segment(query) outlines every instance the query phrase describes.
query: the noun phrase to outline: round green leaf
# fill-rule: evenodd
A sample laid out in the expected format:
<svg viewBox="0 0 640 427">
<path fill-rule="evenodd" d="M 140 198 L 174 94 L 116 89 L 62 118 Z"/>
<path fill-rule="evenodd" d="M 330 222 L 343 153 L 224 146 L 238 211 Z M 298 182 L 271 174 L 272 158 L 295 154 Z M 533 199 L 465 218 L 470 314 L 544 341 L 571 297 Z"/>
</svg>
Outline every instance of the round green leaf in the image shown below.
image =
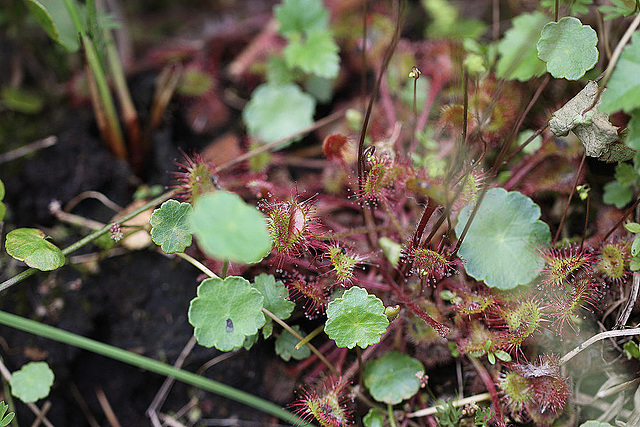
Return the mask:
<svg viewBox="0 0 640 427">
<path fill-rule="evenodd" d="M 264 298 L 259 291 L 251 287 L 250 283 L 242 277 L 230 276 L 224 279 L 218 278 L 205 279 L 197 288 L 197 297 L 191 301 L 188 313 L 189 323 L 195 327 L 195 336 L 199 344 L 206 347 L 214 346 L 221 351 L 229 351 L 244 344 L 246 337 L 256 334 L 259 328 L 265 324 L 265 318 L 262 312 Z"/>
<path fill-rule="evenodd" d="M 390 404 L 397 404 L 415 395 L 419 390 L 421 385 L 420 380 L 419 373 L 424 371 L 424 367 L 420 361 L 405 354 L 397 352 L 391 352 L 376 360 L 371 361 L 366 364 L 363 377 L 365 385 L 375 400 Z"/>
<path fill-rule="evenodd" d="M 549 22 L 549 18 L 542 12 L 522 14 L 514 18 L 512 28 L 506 31 L 504 37 L 498 44 L 498 50 L 500 57 L 497 63 L 496 74 L 498 77 L 510 80 L 516 79 L 522 81 L 526 81 L 533 77 L 538 76 L 544 73 L 546 68 L 544 63 L 539 59 L 535 44 L 544 25 Z"/>
<path fill-rule="evenodd" d="M 7 233 L 5 246 L 7 253 L 14 258 L 24 262 L 29 266 L 44 271 L 55 270 L 65 264 L 65 257 L 61 250 L 53 244 L 45 239 L 46 235 L 41 230 L 29 228 L 19 228 Z"/>
<path fill-rule="evenodd" d="M 541 36 L 537 44 L 538 57 L 547 63 L 547 70 L 556 78 L 565 78 L 569 80 L 576 80 L 580 78 L 597 63 L 598 57 L 597 43 L 598 39 L 596 32 L 589 25 L 583 25 L 579 19 L 572 17 L 563 17 L 557 22 L 548 22 L 542 30 Z"/>
<path fill-rule="evenodd" d="M 198 240 L 199 245 L 207 255 L 217 259 L 225 260 L 225 259 L 246 264 L 259 262 L 271 250 L 271 239 L 264 216 L 254 207 L 245 203 L 237 194 L 223 191 L 218 191 L 198 198 L 195 203 L 191 217 L 193 231 Z"/>
<path fill-rule="evenodd" d="M 370 294 L 364 289 L 355 286 L 344 292 L 343 296 L 329 303 L 326 312 L 328 317 L 325 327 L 325 332 L 331 339 L 335 341 L 337 346 L 352 348 L 356 345 L 363 348 L 379 342 L 389 323 L 388 319 L 384 314 L 384 306 L 381 300 Z"/>
<path fill-rule="evenodd" d="M 11 394 L 17 397 L 25 403 L 32 403 L 48 396 L 54 380 L 54 374 L 46 362 L 30 362 L 25 365 L 18 371 L 14 372 L 10 382 L 11 388 Z"/>
<path fill-rule="evenodd" d="M 294 349 L 299 340 L 286 330 L 283 330 L 276 340 L 275 343 L 275 352 L 285 361 L 289 361 L 292 357 L 296 360 L 303 360 L 310 356 L 311 352 L 308 346 L 304 345 L 299 349 Z M 300 327 L 296 325 L 291 328 L 303 336 L 307 335 L 302 333 L 301 332 Z"/>
<path fill-rule="evenodd" d="M 162 204 L 160 208 L 155 209 L 150 219 L 150 223 L 152 227 L 151 236 L 154 243 L 161 246 L 162 250 L 167 254 L 179 252 L 183 252 L 192 242 L 192 231 L 189 217 L 192 212 L 192 206 L 188 203 L 181 203 L 175 200 L 168 200 Z"/>
<path fill-rule="evenodd" d="M 509 289 L 531 282 L 539 273 L 544 266 L 544 261 L 537 248 L 548 245 L 550 240 L 549 226 L 540 220 L 540 208 L 528 197 L 518 192 L 508 192 L 502 188 L 493 188 L 487 192 L 459 250 L 460 257 L 466 260 L 465 268 L 467 273 L 478 280 L 484 280 L 486 285 L 501 289 Z M 461 209 L 455 231 L 459 237 L 473 209 L 472 203 Z"/>
<path fill-rule="evenodd" d="M 599 108 L 601 112 L 610 113 L 620 110 L 630 113 L 640 106 L 640 31 L 635 31 L 631 38 L 631 43 L 625 46 L 608 83 L 606 91 L 602 94 L 601 103 Z"/>
<path fill-rule="evenodd" d="M 292 135 L 310 126 L 313 122 L 313 116 L 315 109 L 315 98 L 301 91 L 297 85 L 293 84 L 276 85 L 265 84 L 260 86 L 254 91 L 250 100 L 243 111 L 242 116 L 250 135 L 266 143 L 271 143 Z"/>
</svg>

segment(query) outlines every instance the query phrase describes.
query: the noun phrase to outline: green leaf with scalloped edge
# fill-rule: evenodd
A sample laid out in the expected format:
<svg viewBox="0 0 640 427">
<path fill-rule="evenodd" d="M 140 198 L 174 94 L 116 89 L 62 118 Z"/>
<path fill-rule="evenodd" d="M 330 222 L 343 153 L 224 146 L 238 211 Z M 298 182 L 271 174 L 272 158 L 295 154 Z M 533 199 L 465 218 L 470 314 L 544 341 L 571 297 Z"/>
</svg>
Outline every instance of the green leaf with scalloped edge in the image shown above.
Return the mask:
<svg viewBox="0 0 640 427">
<path fill-rule="evenodd" d="M 252 286 L 260 291 L 264 298 L 264 307 L 282 320 L 289 318 L 296 304 L 288 299 L 289 295 L 288 291 L 281 281 L 276 281 L 273 275 L 263 273 L 255 277 Z M 272 320 L 268 317 L 266 323 L 262 330 L 263 336 L 265 339 L 269 337 L 273 330 Z"/>
<path fill-rule="evenodd" d="M 541 212 L 539 206 L 526 196 L 516 191 L 508 192 L 502 188 L 489 189 L 459 249 L 459 256 L 467 261 L 464 265 L 467 273 L 478 280 L 483 280 L 487 286 L 502 289 L 511 289 L 531 282 L 540 272 L 545 262 L 537 249 L 548 245 L 550 241 L 550 231 L 548 225 L 539 219 Z M 468 204 L 460 212 L 455 230 L 459 237 L 473 209 L 473 204 Z"/>
<path fill-rule="evenodd" d="M 329 20 L 329 12 L 324 6 L 321 0 L 284 0 L 282 3 L 274 8 L 274 14 L 279 26 L 279 32 L 286 37 L 290 37 L 292 34 L 309 32 L 327 29 Z"/>
<path fill-rule="evenodd" d="M 262 273 L 255 277 L 253 285 L 264 297 L 264 307 L 282 320 L 288 319 L 295 307 L 295 303 L 289 300 L 289 293 L 283 282 L 275 280 L 274 276 L 264 273 Z"/>
<path fill-rule="evenodd" d="M 383 414 L 379 410 L 375 408 L 371 408 L 368 412 L 363 418 L 362 420 L 365 427 L 384 427 L 384 423 L 385 419 Z"/>
<path fill-rule="evenodd" d="M 583 25 L 580 20 L 574 17 L 563 17 L 557 22 L 548 22 L 542 30 L 540 38 L 537 43 L 538 57 L 546 63 L 547 70 L 556 78 L 565 78 L 569 80 L 576 80 L 580 78 L 598 62 L 598 51 L 597 47 L 598 39 L 596 32 L 589 25 Z"/>
<path fill-rule="evenodd" d="M 298 67 L 306 73 L 311 74 L 330 79 L 337 77 L 339 70 L 339 63 L 340 59 L 338 55 L 339 49 L 332 36 L 329 31 L 314 31 L 304 38 L 298 37 L 293 37 L 283 51 L 284 58 L 288 67 L 293 68 Z"/>
<path fill-rule="evenodd" d="M 605 204 L 614 205 L 619 209 L 623 208 L 625 206 L 630 203 L 633 197 L 633 190 L 628 186 L 623 185 L 617 181 L 612 181 L 604 185 L 603 201 Z"/>
<path fill-rule="evenodd" d="M 182 203 L 175 200 L 168 200 L 162 204 L 160 208 L 155 209 L 150 219 L 150 223 L 152 227 L 151 234 L 153 242 L 160 246 L 165 253 L 169 254 L 179 252 L 184 252 L 185 248 L 192 244 L 192 228 L 189 218 L 193 210 L 189 203 Z"/>
<path fill-rule="evenodd" d="M 242 113 L 243 120 L 251 136 L 265 143 L 272 143 L 290 136 L 310 126 L 313 122 L 313 116 L 316 104 L 315 100 L 312 96 L 302 92 L 298 86 L 294 84 L 275 85 L 269 84 L 263 84 L 256 88 Z M 285 143 L 278 148 L 285 148 L 290 143 Z"/>
<path fill-rule="evenodd" d="M 54 380 L 54 374 L 47 363 L 41 361 L 39 362 L 30 362 L 22 366 L 21 369 L 13 373 L 10 381 L 11 389 L 11 394 L 17 397 L 25 403 L 32 403 L 48 396 Z"/>
<path fill-rule="evenodd" d="M 389 324 L 388 320 L 384 313 L 384 306 L 381 300 L 375 296 L 368 293 L 366 289 L 355 286 L 344 292 L 342 296 L 329 303 L 326 311 L 327 319 L 325 326 L 325 333 L 340 347 L 352 348 L 356 345 L 362 348 L 378 343 Z"/>
<path fill-rule="evenodd" d="M 18 228 L 8 233 L 6 237 L 5 247 L 8 254 L 14 258 L 24 262 L 29 266 L 44 271 L 48 271 L 57 269 L 65 264 L 65 257 L 61 250 L 51 242 L 47 241 L 45 233 L 38 229 L 28 228 Z"/>
<path fill-rule="evenodd" d="M 269 253 L 271 246 L 271 236 L 268 231 L 266 222 L 261 212 L 254 207 L 245 203 L 237 194 L 224 191 L 217 191 L 202 196 L 196 200 L 191 217 L 192 228 L 199 245 L 208 256 L 222 260 L 227 259 L 231 261 L 248 264 L 258 262 Z"/>
<path fill-rule="evenodd" d="M 498 44 L 498 51 L 500 55 L 496 68 L 496 75 L 500 78 L 511 80 L 516 79 L 522 81 L 541 75 L 546 71 L 546 64 L 539 59 L 535 43 L 539 39 L 542 28 L 549 22 L 549 18 L 542 12 L 535 12 L 522 14 L 514 18 L 512 22 L 512 28 L 506 31 L 504 36 Z"/>
<path fill-rule="evenodd" d="M 292 358 L 296 360 L 301 360 L 305 359 L 311 355 L 311 352 L 308 346 L 303 346 L 299 349 L 296 350 L 295 347 L 299 340 L 286 330 L 283 330 L 282 332 L 275 342 L 275 351 L 284 361 L 288 361 Z M 291 327 L 303 337 L 307 334 L 302 333 L 299 326 L 296 325 Z"/>
<path fill-rule="evenodd" d="M 421 377 L 420 372 L 424 373 L 424 367 L 420 361 L 405 354 L 393 351 L 375 360 L 370 361 L 366 363 L 363 376 L 364 383 L 371 395 L 376 401 L 391 404 L 397 404 L 415 395 L 420 389 L 420 381 Z"/>
<path fill-rule="evenodd" d="M 635 31 L 631 38 L 631 43 L 624 48 L 615 68 L 607 85 L 607 90 L 602 95 L 600 107 L 600 111 L 607 113 L 611 113 L 620 110 L 630 113 L 635 109 L 640 107 L 640 31 Z"/>
<path fill-rule="evenodd" d="M 205 280 L 198 286 L 197 297 L 192 300 L 188 312 L 189 323 L 195 328 L 194 334 L 199 344 L 206 347 L 214 347 L 221 351 L 229 351 L 241 346 L 245 343 L 245 337 L 253 335 L 265 324 L 265 318 L 262 312 L 264 298 L 258 290 L 252 287 L 244 277 L 230 276 L 224 279 L 218 278 L 210 278 Z"/>
<path fill-rule="evenodd" d="M 640 151 L 640 109 L 636 109 L 631 112 L 631 117 L 627 125 L 628 133 L 625 142 L 627 146 L 637 151 Z M 636 164 L 636 170 L 638 170 L 638 166 Z"/>
</svg>

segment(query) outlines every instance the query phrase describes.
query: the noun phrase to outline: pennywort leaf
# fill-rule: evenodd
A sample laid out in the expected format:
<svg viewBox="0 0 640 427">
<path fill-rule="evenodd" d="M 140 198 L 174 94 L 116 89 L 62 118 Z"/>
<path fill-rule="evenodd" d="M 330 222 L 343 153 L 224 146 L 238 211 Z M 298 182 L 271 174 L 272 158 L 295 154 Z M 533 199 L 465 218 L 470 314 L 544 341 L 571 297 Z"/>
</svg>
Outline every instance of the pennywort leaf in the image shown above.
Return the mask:
<svg viewBox="0 0 640 427">
<path fill-rule="evenodd" d="M 269 275 L 262 273 L 254 279 L 253 287 L 260 291 L 264 298 L 264 307 L 282 320 L 289 318 L 296 304 L 288 299 L 289 295 L 288 291 L 281 281 L 276 281 L 273 275 Z M 265 326 L 262 329 L 262 334 L 265 339 L 269 337 L 273 330 L 273 319 L 267 318 Z"/>
<path fill-rule="evenodd" d="M 198 286 L 197 297 L 191 301 L 188 313 L 189 323 L 195 327 L 195 336 L 199 344 L 206 347 L 214 347 L 221 351 L 229 351 L 243 345 L 246 337 L 253 335 L 265 324 L 265 318 L 262 312 L 264 298 L 258 290 L 252 287 L 244 277 L 230 276 L 224 279 L 218 278 L 210 278 L 205 280 Z"/>
<path fill-rule="evenodd" d="M 162 250 L 168 254 L 179 252 L 184 252 L 185 248 L 192 244 L 192 229 L 189 217 L 193 210 L 189 203 L 181 203 L 175 200 L 168 200 L 162 204 L 160 208 L 155 209 L 150 219 L 150 223 L 152 227 L 151 233 L 151 237 L 154 243 L 161 246 Z"/>
<path fill-rule="evenodd" d="M 57 269 L 65 264 L 65 257 L 61 250 L 51 242 L 45 240 L 46 236 L 41 230 L 29 228 L 19 228 L 8 233 L 6 237 L 5 247 L 8 254 L 14 258 L 24 262 L 29 266 L 44 271 L 48 271 Z"/>
<path fill-rule="evenodd" d="M 328 27 L 329 15 L 328 11 L 324 6 L 321 0 L 284 0 L 281 4 L 275 7 L 274 11 L 275 17 L 279 25 L 279 32 L 286 37 L 294 33 L 301 33 L 310 32 L 318 30 L 324 30 Z"/>
<path fill-rule="evenodd" d="M 509 289 L 531 282 L 543 268 L 544 262 L 537 248 L 548 245 L 550 240 L 549 226 L 539 219 L 541 212 L 539 206 L 526 196 L 518 192 L 508 192 L 502 188 L 493 188 L 487 192 L 459 250 L 460 257 L 466 260 L 465 268 L 467 273 L 478 280 L 484 280 L 487 286 L 502 289 Z M 459 237 L 470 216 L 474 205 L 468 204 L 461 210 L 455 230 Z"/>
<path fill-rule="evenodd" d="M 326 312 L 328 317 L 325 327 L 325 331 L 330 339 L 334 340 L 337 346 L 351 348 L 357 345 L 362 348 L 379 342 L 382 335 L 390 323 L 384 313 L 384 306 L 381 300 L 370 294 L 365 289 L 355 286 L 344 292 L 343 296 L 329 303 Z"/>
<path fill-rule="evenodd" d="M 565 78 L 569 80 L 576 80 L 580 78 L 590 69 L 594 67 L 598 59 L 598 52 L 597 48 L 598 38 L 596 33 L 589 25 L 583 25 L 579 19 L 572 17 L 563 17 L 557 22 L 548 22 L 542 30 L 541 36 L 537 44 L 538 57 L 547 63 L 547 70 L 556 78 Z"/>
<path fill-rule="evenodd" d="M 424 367 L 420 361 L 405 354 L 393 351 L 377 359 L 366 363 L 363 377 L 365 385 L 375 400 L 390 404 L 397 404 L 415 395 L 420 390 L 420 372 L 424 373 Z"/>
<path fill-rule="evenodd" d="M 534 42 L 539 39 L 543 26 L 549 22 L 549 18 L 542 12 L 522 14 L 514 18 L 512 28 L 506 31 L 504 37 L 498 44 L 498 50 L 500 57 L 497 63 L 496 76 L 509 80 L 515 80 L 525 81 L 544 73 L 546 69 L 545 63 L 538 58 L 538 53 Z"/>
<path fill-rule="evenodd" d="M 220 260 L 229 260 L 247 264 L 259 262 L 271 250 L 271 238 L 263 215 L 254 207 L 245 203 L 237 194 L 224 191 L 217 191 L 202 196 L 196 200 L 191 217 L 191 226 L 201 248 L 207 255 Z"/>
<path fill-rule="evenodd" d="M 25 403 L 32 403 L 48 396 L 54 380 L 54 374 L 46 362 L 31 362 L 24 365 L 20 370 L 13 373 L 10 383 L 11 387 L 11 394 L 17 397 Z"/>
<path fill-rule="evenodd" d="M 265 143 L 271 143 L 287 137 L 308 127 L 313 123 L 313 117 L 316 103 L 313 97 L 301 91 L 297 85 L 293 84 L 274 85 L 270 84 L 263 84 L 254 91 L 242 114 L 243 120 L 251 136 Z"/>
<path fill-rule="evenodd" d="M 640 107 L 640 32 L 636 31 L 631 38 L 631 43 L 624 48 L 607 86 L 608 90 L 602 94 L 600 110 L 604 112 L 611 113 L 620 110 L 630 113 L 635 109 Z"/>
<path fill-rule="evenodd" d="M 338 47 L 329 31 L 313 31 L 305 38 L 296 37 L 291 39 L 290 43 L 284 48 L 283 53 L 286 64 L 289 68 L 299 67 L 304 72 L 326 78 L 334 78 L 338 75 L 339 69 L 339 64 Z"/>
<path fill-rule="evenodd" d="M 296 360 L 303 360 L 310 356 L 311 352 L 308 346 L 303 346 L 299 349 L 294 349 L 299 340 L 286 330 L 283 330 L 276 340 L 275 343 L 275 351 L 284 361 L 288 361 L 292 358 Z M 307 334 L 302 334 L 299 326 L 296 325 L 291 328 L 303 336 Z"/>
</svg>

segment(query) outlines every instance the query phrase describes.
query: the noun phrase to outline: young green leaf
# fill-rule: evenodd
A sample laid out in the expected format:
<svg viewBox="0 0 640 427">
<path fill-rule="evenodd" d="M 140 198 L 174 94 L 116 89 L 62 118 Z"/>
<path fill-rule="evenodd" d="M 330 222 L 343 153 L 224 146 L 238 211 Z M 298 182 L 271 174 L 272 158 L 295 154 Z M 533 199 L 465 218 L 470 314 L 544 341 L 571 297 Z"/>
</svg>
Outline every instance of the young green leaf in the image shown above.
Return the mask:
<svg viewBox="0 0 640 427">
<path fill-rule="evenodd" d="M 630 186 L 637 182 L 639 178 L 638 174 L 634 171 L 633 166 L 627 163 L 620 163 L 616 165 L 615 174 L 615 178 L 621 185 L 626 186 Z"/>
<path fill-rule="evenodd" d="M 384 427 L 384 423 L 385 419 L 383 414 L 379 413 L 381 412 L 375 408 L 371 408 L 365 416 L 364 416 L 362 420 L 365 427 Z"/>
<path fill-rule="evenodd" d="M 262 273 L 255 277 L 253 285 L 264 297 L 264 307 L 279 318 L 283 320 L 287 319 L 291 314 L 296 304 L 288 299 L 289 295 L 288 291 L 285 286 L 281 281 L 276 281 L 273 275 Z"/>
<path fill-rule="evenodd" d="M 293 33 L 302 33 L 328 29 L 329 13 L 324 6 L 321 0 L 284 0 L 281 4 L 275 7 L 274 11 L 275 17 L 279 24 L 279 32 L 287 38 Z"/>
<path fill-rule="evenodd" d="M 296 84 L 277 85 L 265 84 L 258 87 L 252 94 L 251 100 L 247 104 L 242 114 L 243 120 L 248 129 L 250 135 L 266 143 L 271 143 L 290 136 L 310 126 L 313 122 L 313 116 L 315 109 L 315 99 L 311 96 L 302 92 Z M 280 148 L 284 147 L 289 144 L 283 144 Z"/>
<path fill-rule="evenodd" d="M 150 219 L 150 223 L 152 227 L 151 234 L 153 242 L 160 246 L 165 253 L 169 254 L 179 252 L 184 252 L 185 248 L 192 244 L 192 229 L 189 217 L 193 210 L 189 203 L 181 203 L 175 200 L 168 200 L 162 204 L 160 208 L 155 209 Z"/>
<path fill-rule="evenodd" d="M 36 114 L 40 112 L 44 105 L 44 99 L 42 95 L 31 91 L 20 88 L 4 87 L 0 93 L 0 100 L 2 104 L 6 109 L 20 113 L 27 114 Z"/>
<path fill-rule="evenodd" d="M 339 64 L 338 47 L 329 31 L 313 31 L 306 38 L 293 37 L 283 51 L 284 58 L 288 67 L 293 68 L 298 67 L 306 73 L 312 74 L 329 79 L 337 77 L 339 70 Z"/>
<path fill-rule="evenodd" d="M 419 391 L 421 383 L 420 372 L 424 372 L 424 367 L 420 361 L 405 354 L 393 351 L 387 354 L 378 359 L 367 362 L 363 376 L 364 383 L 373 398 L 377 401 L 389 404 L 397 404 L 413 396 Z"/>
<path fill-rule="evenodd" d="M 617 181 L 612 181 L 604 185 L 603 202 L 607 204 L 614 205 L 619 209 L 620 209 L 627 205 L 632 200 L 633 196 L 633 190 L 628 186 L 623 185 Z"/>
<path fill-rule="evenodd" d="M 478 280 L 484 280 L 487 286 L 502 289 L 511 289 L 530 282 L 535 278 L 544 266 L 544 261 L 537 248 L 548 245 L 550 240 L 549 226 L 539 219 L 541 212 L 539 206 L 526 196 L 518 192 L 508 192 L 501 187 L 488 190 L 459 250 L 460 257 L 466 260 L 465 268 L 467 273 Z M 473 206 L 469 203 L 461 210 L 455 230 L 459 237 L 469 219 Z"/>
<path fill-rule="evenodd" d="M 625 229 L 630 232 L 635 234 L 640 233 L 640 224 L 636 222 L 629 222 L 624 225 Z"/>
<path fill-rule="evenodd" d="M 250 283 L 245 278 L 234 276 L 230 276 L 224 279 L 218 278 L 210 278 L 205 280 L 198 286 L 197 297 L 191 301 L 188 313 L 189 322 L 195 329 L 195 336 L 199 344 L 206 347 L 214 346 L 221 351 L 229 351 L 244 344 L 245 337 L 253 335 L 265 324 L 265 318 L 262 312 L 264 298 L 258 290 L 251 287 Z"/>
<path fill-rule="evenodd" d="M 628 134 L 626 139 L 625 144 L 632 149 L 636 150 L 636 152 L 640 151 L 640 109 L 635 109 L 631 114 L 631 118 L 627 125 Z M 636 165 L 636 170 L 639 170 L 638 165 Z"/>
<path fill-rule="evenodd" d="M 540 36 L 541 31 L 545 24 L 549 23 L 549 18 L 543 12 L 535 12 L 522 14 L 514 18 L 512 28 L 506 31 L 504 37 L 498 44 L 498 50 L 500 57 L 497 63 L 496 74 L 499 78 L 510 80 L 516 79 L 521 81 L 525 81 L 544 73 L 547 65 L 538 58 L 538 53 L 535 46 L 535 42 Z"/>
<path fill-rule="evenodd" d="M 4 401 L 0 401 L 0 427 L 4 427 L 10 424 L 15 416 L 15 412 L 9 412 L 7 415 L 7 411 L 9 407 Z"/>
<path fill-rule="evenodd" d="M 634 258 L 635 257 L 639 254 L 640 254 L 640 235 L 636 236 L 632 244 L 631 249 L 631 254 Z"/>
<path fill-rule="evenodd" d="M 73 52 L 79 49 L 79 41 L 78 34 L 67 9 L 64 1 L 54 0 L 25 0 L 27 7 L 35 19 L 53 40 L 60 44 L 68 51 Z"/>
<path fill-rule="evenodd" d="M 611 113 L 620 110 L 630 113 L 635 109 L 640 107 L 640 32 L 636 31 L 631 38 L 631 43 L 625 47 L 607 85 L 608 89 L 602 96 L 600 111 Z"/>
<path fill-rule="evenodd" d="M 611 20 L 620 17 L 624 17 L 628 16 L 632 14 L 636 11 L 637 6 L 635 1 L 631 0 L 610 0 L 611 5 L 602 5 L 598 8 L 604 16 L 604 20 Z"/>
<path fill-rule="evenodd" d="M 596 33 L 589 25 L 583 25 L 579 19 L 572 17 L 563 17 L 557 22 L 548 22 L 542 30 L 540 39 L 537 43 L 538 57 L 547 63 L 547 70 L 556 78 L 565 78 L 569 80 L 576 80 L 580 78 L 590 69 L 594 67 L 598 59 L 598 52 L 597 48 L 598 38 Z"/>
<path fill-rule="evenodd" d="M 46 235 L 41 230 L 29 228 L 19 228 L 7 233 L 5 246 L 8 254 L 14 258 L 24 262 L 29 266 L 44 271 L 48 271 L 57 269 L 65 264 L 65 257 L 61 250 L 52 243 L 46 240 Z"/>
<path fill-rule="evenodd" d="M 303 360 L 310 356 L 311 352 L 307 345 L 303 346 L 299 349 L 294 349 L 299 340 L 286 330 L 283 330 L 276 340 L 275 343 L 275 351 L 284 361 L 288 361 L 292 358 L 296 360 Z M 291 328 L 303 336 L 306 334 L 301 333 L 300 327 L 296 325 Z"/>
<path fill-rule="evenodd" d="M 216 192 L 204 195 L 196 200 L 191 216 L 192 228 L 200 246 L 207 255 L 220 260 L 228 260 L 247 264 L 259 262 L 271 250 L 271 239 L 264 216 L 254 207 L 245 203 L 237 194 L 224 191 L 216 191 Z"/>
<path fill-rule="evenodd" d="M 257 289 L 264 297 L 264 307 L 282 320 L 289 318 L 296 304 L 288 299 L 289 294 L 287 289 L 281 281 L 276 281 L 273 275 L 269 275 L 262 273 L 254 279 L 253 287 Z M 266 324 L 262 329 L 263 336 L 266 340 L 271 334 L 273 329 L 273 323 L 271 318 L 267 318 Z"/>
<path fill-rule="evenodd" d="M 54 374 L 46 362 L 30 362 L 25 365 L 18 371 L 14 372 L 10 381 L 11 389 L 11 394 L 17 397 L 25 403 L 32 403 L 48 396 L 54 380 Z"/>
<path fill-rule="evenodd" d="M 370 294 L 365 289 L 355 286 L 344 292 L 343 296 L 329 303 L 326 312 L 328 317 L 325 327 L 325 333 L 340 347 L 352 348 L 356 345 L 363 348 L 379 342 L 389 323 L 384 313 L 384 306 L 381 300 Z"/>
<path fill-rule="evenodd" d="M 395 268 L 399 261 L 402 250 L 402 246 L 398 243 L 392 240 L 387 237 L 382 237 L 378 239 L 378 243 L 385 257 L 391 264 Z"/>
<path fill-rule="evenodd" d="M 623 349 L 627 358 L 627 359 L 636 358 L 636 359 L 640 359 L 640 349 L 638 345 L 635 341 L 628 341 L 623 345 Z"/>
</svg>

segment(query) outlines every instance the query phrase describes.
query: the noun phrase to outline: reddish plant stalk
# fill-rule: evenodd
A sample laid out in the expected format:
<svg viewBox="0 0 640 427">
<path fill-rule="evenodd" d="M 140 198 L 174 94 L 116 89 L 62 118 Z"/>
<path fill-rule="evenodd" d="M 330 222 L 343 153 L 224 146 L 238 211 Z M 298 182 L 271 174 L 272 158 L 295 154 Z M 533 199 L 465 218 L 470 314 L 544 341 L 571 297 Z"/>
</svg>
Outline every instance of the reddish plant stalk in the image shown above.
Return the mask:
<svg viewBox="0 0 640 427">
<path fill-rule="evenodd" d="M 499 426 L 506 426 L 506 424 L 503 417 L 500 400 L 498 393 L 495 386 L 495 382 L 493 378 L 478 359 L 471 357 L 467 357 L 471 362 L 485 385 L 489 394 L 490 394 L 493 403 L 495 414 L 495 418 Z"/>
<path fill-rule="evenodd" d="M 586 152 L 583 156 L 574 181 L 572 190 L 570 194 L 566 205 L 559 225 L 551 245 L 553 247 L 557 242 L 564 224 L 572 198 L 575 193 L 577 183 L 580 178 L 580 176 L 586 157 Z"/>
</svg>

